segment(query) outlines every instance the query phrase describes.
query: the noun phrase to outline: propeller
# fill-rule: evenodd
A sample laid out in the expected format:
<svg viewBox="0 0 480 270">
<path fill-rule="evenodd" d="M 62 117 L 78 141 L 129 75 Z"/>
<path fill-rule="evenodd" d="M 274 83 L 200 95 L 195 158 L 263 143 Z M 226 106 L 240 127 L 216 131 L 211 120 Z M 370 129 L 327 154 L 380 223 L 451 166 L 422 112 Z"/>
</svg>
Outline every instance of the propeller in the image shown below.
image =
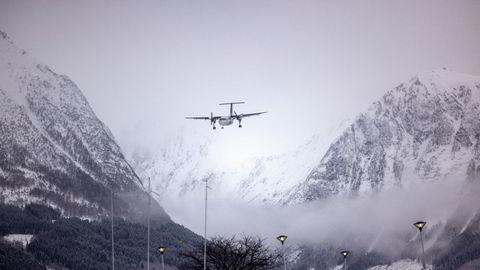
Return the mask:
<svg viewBox="0 0 480 270">
<path fill-rule="evenodd" d="M 211 124 L 212 126 L 214 124 L 213 113 L 213 112 L 211 112 L 211 118 L 210 116 Z"/>
<path fill-rule="evenodd" d="M 243 113 L 240 115 L 237 114 L 235 110 L 234 112 L 235 116 L 239 123 L 239 128 L 240 128 L 242 127 L 241 122 L 243 117 Z"/>
<path fill-rule="evenodd" d="M 241 120 L 242 117 L 243 119 L 243 113 L 239 115 L 235 112 L 237 111 L 234 111 L 234 113 L 237 119 Z"/>
</svg>

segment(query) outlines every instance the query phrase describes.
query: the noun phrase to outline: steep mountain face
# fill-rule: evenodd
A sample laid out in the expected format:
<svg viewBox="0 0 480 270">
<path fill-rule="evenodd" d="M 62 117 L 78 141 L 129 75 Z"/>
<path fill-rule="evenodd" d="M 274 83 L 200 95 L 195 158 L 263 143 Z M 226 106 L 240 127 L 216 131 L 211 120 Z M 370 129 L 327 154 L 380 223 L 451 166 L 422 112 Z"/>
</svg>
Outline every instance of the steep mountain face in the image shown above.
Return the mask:
<svg viewBox="0 0 480 270">
<path fill-rule="evenodd" d="M 287 203 L 310 201 L 337 195 L 346 196 L 369 193 L 396 186 L 408 185 L 447 178 L 476 179 L 480 171 L 480 78 L 447 71 L 434 71 L 423 73 L 390 91 L 355 120 L 330 147 L 319 163 L 311 171 L 305 180 L 290 191 L 286 199 Z"/>
<path fill-rule="evenodd" d="M 212 163 L 209 157 L 209 153 L 210 141 L 201 141 L 196 144 L 187 144 L 186 140 L 182 132 L 178 137 L 168 141 L 165 145 L 153 151 L 149 148 L 136 148 L 130 152 L 127 149 L 127 156 L 135 170 L 140 174 L 142 178 L 151 178 L 153 187 L 159 194 L 163 195 L 169 193 L 181 197 L 194 189 L 202 183 L 201 180 L 208 176 L 209 172 L 208 165 Z"/>
<path fill-rule="evenodd" d="M 366 198 L 378 199 L 381 194 L 396 194 L 407 191 L 406 195 L 401 195 L 405 203 L 390 205 L 382 205 L 382 201 L 376 201 L 375 206 L 387 207 L 400 218 L 409 200 L 414 201 L 419 198 L 412 191 L 428 187 L 448 185 L 447 194 L 459 194 L 446 205 L 454 207 L 449 211 L 446 206 L 425 208 L 418 206 L 422 217 L 428 220 L 428 227 L 424 232 L 426 259 L 436 269 L 459 269 L 475 263 L 479 255 L 479 237 L 480 220 L 478 205 L 480 133 L 480 78 L 443 70 L 422 73 L 405 83 L 388 92 L 365 112 L 359 115 L 330 146 L 322 158 L 312 169 L 305 180 L 285 194 L 285 203 L 294 204 L 335 197 L 363 197 L 352 201 L 360 201 Z M 421 265 L 412 261 L 420 254 L 418 233 L 415 237 L 400 233 L 383 234 L 381 228 L 377 235 L 373 235 L 371 243 L 363 243 L 356 247 L 354 253 L 363 255 L 352 258 L 349 268 L 358 269 L 419 269 Z M 431 201 L 439 197 L 446 198 L 441 193 L 441 188 L 434 188 L 421 196 Z M 398 239 L 396 252 L 387 252 L 385 246 L 381 249 L 376 247 L 378 239 L 389 239 L 387 246 L 393 246 Z M 355 234 L 348 238 L 348 243 L 340 243 L 341 246 L 351 246 L 355 238 L 363 235 Z M 409 213 L 399 221 L 414 217 Z M 361 214 L 372 218 L 367 210 Z M 395 241 L 394 235 L 403 235 Z M 308 258 L 304 256 L 303 261 L 309 263 Z M 378 218 L 385 221 L 385 215 Z M 361 222 L 360 218 L 351 221 Z"/>
<path fill-rule="evenodd" d="M 141 182 L 124 157 L 108 128 L 98 119 L 78 87 L 66 76 L 57 74 L 15 46 L 5 33 L 0 32 L 0 201 L 4 203 L 23 205 L 33 202 L 48 204 L 60 209 L 67 215 L 94 217 L 104 216 L 110 208 L 110 188 L 114 191 L 115 204 L 119 215 L 131 217 L 138 216 L 147 200 L 146 194 L 141 191 Z M 168 217 L 157 204 L 159 215 L 168 220 Z"/>
</svg>

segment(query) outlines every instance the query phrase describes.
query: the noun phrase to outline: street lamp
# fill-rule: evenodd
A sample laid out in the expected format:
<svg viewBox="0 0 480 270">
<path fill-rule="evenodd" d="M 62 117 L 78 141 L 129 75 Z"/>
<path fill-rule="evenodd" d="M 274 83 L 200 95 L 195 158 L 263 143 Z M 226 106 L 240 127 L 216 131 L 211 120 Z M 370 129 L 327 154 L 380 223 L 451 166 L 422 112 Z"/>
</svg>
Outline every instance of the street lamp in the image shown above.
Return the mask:
<svg viewBox="0 0 480 270">
<path fill-rule="evenodd" d="M 281 235 L 276 238 L 281 242 L 282 246 L 283 260 L 284 264 L 284 268 L 285 270 L 287 269 L 286 264 L 285 252 L 284 243 L 288 237 L 289 236 L 283 235 Z"/>
<path fill-rule="evenodd" d="M 164 267 L 164 253 L 166 252 L 167 248 L 163 246 L 160 246 L 158 249 L 161 255 L 162 265 L 162 270 L 166 269 Z"/>
<path fill-rule="evenodd" d="M 346 250 L 340 252 L 341 254 L 344 258 L 344 269 L 347 270 L 347 256 L 350 255 L 351 252 Z"/>
<path fill-rule="evenodd" d="M 416 228 L 418 228 L 420 232 L 421 243 L 422 247 L 422 264 L 423 268 L 421 269 L 426 269 L 425 258 L 425 253 L 424 249 L 423 236 L 422 232 L 424 227 L 426 226 L 426 222 L 424 221 L 419 221 L 413 224 Z"/>
</svg>

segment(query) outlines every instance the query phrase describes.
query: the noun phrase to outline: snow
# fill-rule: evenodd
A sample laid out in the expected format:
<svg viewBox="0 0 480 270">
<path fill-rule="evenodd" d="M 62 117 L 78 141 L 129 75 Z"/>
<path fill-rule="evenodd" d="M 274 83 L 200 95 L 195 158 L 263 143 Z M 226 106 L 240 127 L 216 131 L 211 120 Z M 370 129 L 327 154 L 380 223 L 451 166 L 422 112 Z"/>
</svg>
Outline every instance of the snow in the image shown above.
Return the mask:
<svg viewBox="0 0 480 270">
<path fill-rule="evenodd" d="M 368 270 L 422 270 L 422 266 L 421 262 L 419 262 L 409 259 L 404 259 L 406 260 L 401 260 L 393 263 L 389 265 L 384 265 L 376 266 L 368 268 Z M 432 265 L 428 265 L 427 264 L 426 269 L 433 269 Z"/>
<path fill-rule="evenodd" d="M 450 91 L 453 89 L 458 90 L 461 85 L 466 86 L 473 90 L 472 93 L 475 100 L 480 101 L 480 89 L 477 87 L 480 83 L 479 77 L 448 70 L 441 69 L 443 70 L 436 70 L 423 72 L 419 73 L 418 77 L 421 82 L 428 86 L 430 86 L 429 89 L 438 93 L 446 91 Z"/>
<path fill-rule="evenodd" d="M 383 229 L 378 234 L 373 240 L 367 250 L 367 253 L 369 253 L 373 251 L 375 249 L 376 245 L 383 235 L 384 232 Z"/>
<path fill-rule="evenodd" d="M 7 94 L 15 101 L 15 103 L 25 107 L 29 105 L 28 104 L 25 97 L 25 93 L 23 89 L 17 87 L 17 83 L 14 78 L 18 77 L 20 70 L 19 72 L 17 68 L 13 68 L 13 65 L 20 65 L 25 63 L 25 59 L 21 57 L 17 57 L 22 54 L 19 49 L 15 47 L 11 41 L 7 38 L 0 37 L 0 51 L 5 53 L 0 53 L 0 89 L 7 90 Z M 23 72 L 26 70 L 22 67 L 21 72 Z"/>
<path fill-rule="evenodd" d="M 33 235 L 29 234 L 10 234 L 8 235 L 3 236 L 3 237 L 4 240 L 10 243 L 21 243 L 23 248 L 26 249 L 27 245 L 32 242 L 31 241 L 33 237 Z"/>
<path fill-rule="evenodd" d="M 460 234 L 464 233 L 467 228 L 468 228 L 475 217 L 477 215 L 478 211 L 473 211 L 469 217 L 466 221 L 459 233 Z"/>
<path fill-rule="evenodd" d="M 332 268 L 330 269 L 332 270 L 340 270 L 344 269 L 344 265 L 342 264 L 336 266 Z"/>
<path fill-rule="evenodd" d="M 48 134 L 40 123 L 36 116 L 33 114 L 31 110 L 27 110 L 27 113 L 33 125 L 39 133 L 53 145 L 57 151 L 58 151 L 63 155 L 67 157 L 74 164 L 81 170 L 88 175 L 93 179 L 97 178 L 89 172 L 86 168 L 75 159 L 64 149 L 53 140 L 49 134 Z"/>
<path fill-rule="evenodd" d="M 42 175 L 35 173 L 33 168 L 43 168 L 53 172 L 60 171 L 66 174 L 75 174 L 78 169 L 89 175 L 91 179 L 104 185 L 116 183 L 121 190 L 140 184 L 136 174 L 124 158 L 110 131 L 95 115 L 79 88 L 66 76 L 57 74 L 22 50 L 16 47 L 4 33 L 0 33 L 0 127 L 0 150 L 6 155 L 7 163 L 17 157 L 11 150 L 20 149 L 26 153 L 22 170 L 27 180 L 32 180 L 32 184 L 27 187 L 18 187 L 0 190 L 2 202 L 23 205 L 29 202 L 35 202 L 39 200 L 28 193 L 34 188 L 55 192 L 60 196 L 64 196 L 63 192 Z M 78 193 L 73 196 L 65 196 L 72 202 L 99 210 L 97 202 L 89 202 Z M 9 169 L 0 168 L 0 176 L 6 178 L 10 176 Z"/>
<path fill-rule="evenodd" d="M 326 144 L 326 136 L 315 135 L 307 142 L 294 151 L 275 156 L 267 156 L 252 158 L 246 158 L 240 162 L 226 162 L 218 159 L 221 150 L 214 145 L 215 138 L 201 138 L 182 131 L 178 136 L 169 140 L 163 145 L 156 148 L 152 147 L 147 150 L 134 150 L 126 155 L 142 179 L 152 178 L 153 189 L 163 197 L 174 196 L 183 196 L 197 189 L 203 189 L 203 182 L 199 180 L 211 176 L 210 185 L 218 192 L 227 194 L 233 198 L 253 204 L 275 204 L 283 202 L 284 194 L 306 178 L 311 170 L 319 160 Z M 190 137 L 195 138 L 195 142 L 190 142 Z"/>
</svg>

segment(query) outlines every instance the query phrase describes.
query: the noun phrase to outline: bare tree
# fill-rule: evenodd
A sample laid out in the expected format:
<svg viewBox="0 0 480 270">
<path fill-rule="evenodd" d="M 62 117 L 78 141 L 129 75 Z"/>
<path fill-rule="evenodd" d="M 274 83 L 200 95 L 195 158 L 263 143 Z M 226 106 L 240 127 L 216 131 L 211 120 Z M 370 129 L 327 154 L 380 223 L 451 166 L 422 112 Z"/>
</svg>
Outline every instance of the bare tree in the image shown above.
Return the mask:
<svg viewBox="0 0 480 270">
<path fill-rule="evenodd" d="M 281 256 L 277 251 L 272 251 L 265 245 L 264 240 L 258 237 L 248 236 L 245 235 L 237 239 L 236 237 L 226 238 L 218 236 L 207 242 L 207 270 L 266 270 L 273 269 L 279 266 Z M 191 252 L 180 254 L 186 259 L 186 263 L 180 266 L 180 269 L 190 270 L 203 269 L 203 245 L 198 245 Z"/>
</svg>

